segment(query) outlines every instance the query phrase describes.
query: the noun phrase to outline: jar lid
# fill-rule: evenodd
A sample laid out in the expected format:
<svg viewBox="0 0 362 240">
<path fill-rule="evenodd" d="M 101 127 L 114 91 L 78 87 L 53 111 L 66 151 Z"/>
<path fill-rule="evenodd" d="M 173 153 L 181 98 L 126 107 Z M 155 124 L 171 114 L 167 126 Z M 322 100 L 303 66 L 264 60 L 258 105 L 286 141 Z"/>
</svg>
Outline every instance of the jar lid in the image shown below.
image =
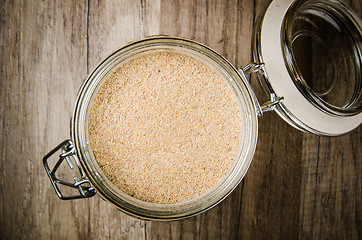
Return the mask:
<svg viewBox="0 0 362 240">
<path fill-rule="evenodd" d="M 259 78 L 261 84 L 266 92 L 284 98 L 283 102 L 277 105 L 275 110 L 282 118 L 292 125 L 302 130 L 321 135 L 335 136 L 349 132 L 360 125 L 362 121 L 362 75 L 361 71 L 362 61 L 362 27 L 361 20 L 341 2 L 320 0 L 315 1 L 273 0 L 258 21 L 255 31 L 254 46 L 254 55 L 257 62 L 265 64 L 265 78 Z"/>
</svg>

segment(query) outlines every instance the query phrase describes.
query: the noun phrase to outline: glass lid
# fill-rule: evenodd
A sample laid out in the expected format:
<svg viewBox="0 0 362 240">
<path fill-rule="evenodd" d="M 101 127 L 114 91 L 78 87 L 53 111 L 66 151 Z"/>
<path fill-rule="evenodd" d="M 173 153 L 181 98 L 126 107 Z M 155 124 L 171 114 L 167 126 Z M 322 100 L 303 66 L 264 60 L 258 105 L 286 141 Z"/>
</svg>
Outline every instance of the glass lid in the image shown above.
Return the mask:
<svg viewBox="0 0 362 240">
<path fill-rule="evenodd" d="M 254 47 L 255 60 L 260 64 L 264 64 L 265 77 L 259 79 L 266 92 L 284 98 L 283 102 L 277 105 L 275 110 L 286 121 L 299 129 L 321 135 L 335 136 L 343 134 L 352 130 L 360 125 L 362 121 L 362 82 L 361 74 L 362 52 L 362 25 L 360 19 L 340 1 L 283 0 L 273 0 L 258 21 L 255 32 Z"/>
</svg>

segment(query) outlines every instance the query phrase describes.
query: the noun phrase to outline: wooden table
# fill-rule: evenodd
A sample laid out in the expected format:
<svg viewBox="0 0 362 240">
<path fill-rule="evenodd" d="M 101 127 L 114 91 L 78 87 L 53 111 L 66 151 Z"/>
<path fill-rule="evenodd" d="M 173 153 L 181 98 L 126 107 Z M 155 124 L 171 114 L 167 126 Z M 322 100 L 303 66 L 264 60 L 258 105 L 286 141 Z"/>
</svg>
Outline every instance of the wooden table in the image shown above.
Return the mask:
<svg viewBox="0 0 362 240">
<path fill-rule="evenodd" d="M 268 0 L 194 1 L 110 1 L 10 1 L 1 2 L 0 11 L 0 77 L 0 128 L 1 132 L 0 163 L 0 239 L 299 239 L 362 239 L 362 173 L 361 126 L 350 133 L 339 137 L 320 137 L 298 131 L 280 119 L 276 113 L 268 113 L 259 119 L 259 139 L 254 159 L 245 178 L 232 194 L 220 204 L 203 214 L 184 220 L 173 222 L 144 221 L 127 216 L 97 196 L 84 200 L 62 201 L 56 196 L 42 165 L 42 157 L 64 139 L 70 138 L 69 123 L 78 90 L 88 73 L 109 53 L 128 42 L 152 35 L 165 34 L 193 39 L 209 46 L 225 56 L 234 66 L 244 66 L 251 61 L 251 40 L 253 23 Z M 348 4 L 361 16 L 362 8 L 360 0 L 348 0 Z M 252 84 L 258 96 L 263 95 L 255 80 Z"/>
</svg>

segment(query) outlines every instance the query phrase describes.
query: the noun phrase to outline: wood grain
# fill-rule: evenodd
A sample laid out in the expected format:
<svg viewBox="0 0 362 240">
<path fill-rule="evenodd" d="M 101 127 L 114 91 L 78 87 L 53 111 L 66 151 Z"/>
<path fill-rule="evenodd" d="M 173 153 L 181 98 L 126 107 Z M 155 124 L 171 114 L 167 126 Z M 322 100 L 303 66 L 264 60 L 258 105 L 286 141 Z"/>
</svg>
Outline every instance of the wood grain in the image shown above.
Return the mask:
<svg viewBox="0 0 362 240">
<path fill-rule="evenodd" d="M 62 201 L 57 198 L 44 171 L 41 160 L 45 154 L 63 140 L 69 138 L 69 125 L 78 89 L 87 75 L 100 61 L 114 50 L 129 42 L 148 36 L 162 34 L 190 38 L 205 44 L 222 54 L 238 68 L 251 62 L 251 39 L 254 20 L 269 0 L 229 0 L 199 0 L 169 1 L 161 0 L 117 1 L 113 0 L 51 1 L 32 1 L 1 1 L 0 10 L 0 223 L 0 239 L 259 239 L 362 239 L 362 173 L 361 126 L 344 136 L 329 138 L 303 133 L 289 126 L 274 113 L 268 113 L 259 119 L 259 132 L 258 143 L 254 159 L 244 180 L 224 201 L 212 209 L 195 217 L 175 222 L 160 222 L 139 220 L 124 214 L 98 196 L 85 200 Z M 348 0 L 348 4 L 361 16 L 362 8 L 360 0 Z M 259 97 L 264 97 L 253 77 L 252 85 Z"/>
</svg>

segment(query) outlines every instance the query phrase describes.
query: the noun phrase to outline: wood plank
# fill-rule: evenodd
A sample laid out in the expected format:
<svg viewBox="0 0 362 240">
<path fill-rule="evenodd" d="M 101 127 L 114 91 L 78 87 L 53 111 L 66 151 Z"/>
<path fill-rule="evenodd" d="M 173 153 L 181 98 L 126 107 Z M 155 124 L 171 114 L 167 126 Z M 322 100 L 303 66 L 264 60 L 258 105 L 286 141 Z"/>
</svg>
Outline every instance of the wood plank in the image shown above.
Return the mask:
<svg viewBox="0 0 362 240">
<path fill-rule="evenodd" d="M 136 2 L 130 1 L 126 1 L 121 4 L 117 1 L 90 1 L 88 23 L 88 66 L 90 71 L 104 58 L 113 51 L 131 41 L 134 41 L 142 38 L 149 34 L 154 34 L 158 27 L 157 20 L 158 8 L 143 1 Z M 91 232 L 90 235 L 96 239 L 144 239 L 149 231 L 147 228 L 146 222 L 129 216 L 121 212 L 109 203 L 96 196 L 90 200 L 90 207 L 91 211 L 88 216 L 90 221 L 89 228 Z"/>
<path fill-rule="evenodd" d="M 77 88 L 82 81 L 81 77 L 86 74 L 86 43 L 83 38 L 86 34 L 86 1 L 76 1 L 78 3 L 50 2 L 8 1 L 1 6 L 1 57 L 1 137 L 1 183 L 0 191 L 1 201 L 0 234 L 2 239 L 21 239 L 25 236 L 30 239 L 50 239 L 54 236 L 61 238 L 70 238 L 76 234 L 82 235 L 86 229 L 81 220 L 82 212 L 88 211 L 86 206 L 76 206 L 75 202 L 62 202 L 54 196 L 54 191 L 51 187 L 43 168 L 41 160 L 44 154 L 63 139 L 69 137 L 69 122 Z"/>
<path fill-rule="evenodd" d="M 330 238 L 359 239 L 361 236 L 361 200 L 362 178 L 361 174 L 362 170 L 361 139 L 360 135 L 361 127 L 346 135 L 336 138 L 319 137 L 305 134 L 303 140 L 303 149 L 310 149 L 310 151 L 305 151 L 303 155 L 304 166 L 302 188 L 303 194 L 301 198 L 301 236 L 304 238 Z"/>
<path fill-rule="evenodd" d="M 253 18 L 253 2 L 247 1 L 163 1 L 161 5 L 161 25 L 160 30 L 162 34 L 183 37 L 195 40 L 205 44 L 223 55 L 232 63 L 237 65 L 246 64 L 251 61 L 251 54 L 250 50 L 251 42 L 251 33 Z M 192 218 L 175 222 L 152 222 L 151 227 L 151 239 L 236 239 L 239 226 L 239 217 L 242 185 L 240 185 L 231 195 L 220 204 L 205 213 Z"/>
<path fill-rule="evenodd" d="M 310 134 L 303 134 L 303 153 L 302 157 L 303 167 L 303 176 L 301 184 L 300 209 L 300 237 L 306 239 L 361 239 L 362 233 L 362 215 L 361 211 L 362 189 L 362 171 L 361 126 L 346 135 L 332 138 L 315 136 Z M 360 1 L 352 1 L 345 2 L 361 17 L 362 15 L 362 6 Z"/>
</svg>

